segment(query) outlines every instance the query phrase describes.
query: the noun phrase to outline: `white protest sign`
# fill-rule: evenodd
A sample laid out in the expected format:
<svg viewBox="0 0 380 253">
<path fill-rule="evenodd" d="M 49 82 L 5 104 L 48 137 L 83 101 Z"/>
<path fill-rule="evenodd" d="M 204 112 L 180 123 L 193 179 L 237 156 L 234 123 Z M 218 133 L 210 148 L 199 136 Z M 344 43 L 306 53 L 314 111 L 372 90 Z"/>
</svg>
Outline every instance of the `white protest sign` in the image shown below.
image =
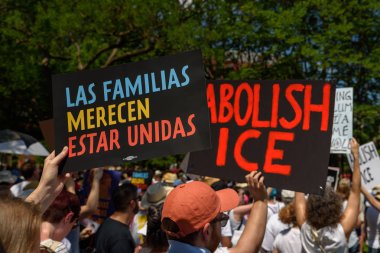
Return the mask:
<svg viewBox="0 0 380 253">
<path fill-rule="evenodd" d="M 326 186 L 329 186 L 332 187 L 336 192 L 338 184 L 339 174 L 340 169 L 337 167 L 328 167 L 328 172 Z"/>
<path fill-rule="evenodd" d="M 372 188 L 380 184 L 380 159 L 375 144 L 372 142 L 370 142 L 360 146 L 359 153 L 359 160 L 362 182 L 362 186 L 364 186 L 367 190 L 371 191 Z M 353 155 L 348 153 L 348 161 L 350 165 L 351 169 L 353 169 Z"/>
<path fill-rule="evenodd" d="M 330 151 L 332 153 L 350 153 L 350 139 L 352 138 L 353 126 L 353 87 L 349 88 L 337 88 L 335 96 L 334 119 L 333 124 L 332 137 Z"/>
</svg>

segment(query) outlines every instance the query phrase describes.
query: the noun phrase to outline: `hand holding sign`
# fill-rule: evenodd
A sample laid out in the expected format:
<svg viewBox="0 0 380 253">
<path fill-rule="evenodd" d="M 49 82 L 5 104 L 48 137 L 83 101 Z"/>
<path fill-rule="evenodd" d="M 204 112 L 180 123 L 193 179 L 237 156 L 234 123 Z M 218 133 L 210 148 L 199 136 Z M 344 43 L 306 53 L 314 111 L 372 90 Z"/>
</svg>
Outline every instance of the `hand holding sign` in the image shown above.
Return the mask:
<svg viewBox="0 0 380 253">
<path fill-rule="evenodd" d="M 65 146 L 61 152 L 56 156 L 54 150 L 45 160 L 44 167 L 40 181 L 35 191 L 33 191 L 31 195 L 29 195 L 26 201 L 33 202 L 36 204 L 40 204 L 43 213 L 45 211 L 59 194 L 62 190 L 65 182 L 70 175 L 68 173 L 64 175 L 58 175 L 59 166 L 68 154 L 68 148 Z"/>
<path fill-rule="evenodd" d="M 246 176 L 246 180 L 248 185 L 248 189 L 253 197 L 254 201 L 263 201 L 268 199 L 268 194 L 266 188 L 264 184 L 264 177 L 261 172 L 255 171 L 252 172 Z"/>
<path fill-rule="evenodd" d="M 55 141 L 56 149 L 68 146 L 68 158 L 63 167 L 65 172 L 112 164 L 120 164 L 130 160 L 137 161 L 172 154 L 178 154 L 210 147 L 209 126 L 209 116 L 207 111 L 204 73 L 200 51 L 193 51 L 174 56 L 168 56 L 143 62 L 132 63 L 96 70 L 89 70 L 73 73 L 56 75 L 52 76 L 53 84 Z"/>
</svg>

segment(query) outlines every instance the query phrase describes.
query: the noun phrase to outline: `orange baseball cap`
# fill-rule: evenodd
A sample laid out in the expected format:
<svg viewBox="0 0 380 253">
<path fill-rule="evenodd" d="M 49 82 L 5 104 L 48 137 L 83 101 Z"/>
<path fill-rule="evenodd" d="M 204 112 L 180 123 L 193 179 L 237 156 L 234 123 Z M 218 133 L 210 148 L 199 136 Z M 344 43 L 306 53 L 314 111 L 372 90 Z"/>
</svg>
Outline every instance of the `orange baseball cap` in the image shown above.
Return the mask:
<svg viewBox="0 0 380 253">
<path fill-rule="evenodd" d="M 179 238 L 183 237 L 199 230 L 207 223 L 211 222 L 219 213 L 230 210 L 238 206 L 239 202 L 238 194 L 232 189 L 225 189 L 218 191 L 214 191 L 210 186 L 205 183 L 197 181 L 194 181 L 189 183 L 180 185 L 171 191 L 165 200 L 162 212 L 162 221 L 167 218 L 174 222 L 180 230 L 176 232 L 170 231 L 163 224 L 162 228 L 168 235 Z"/>
</svg>

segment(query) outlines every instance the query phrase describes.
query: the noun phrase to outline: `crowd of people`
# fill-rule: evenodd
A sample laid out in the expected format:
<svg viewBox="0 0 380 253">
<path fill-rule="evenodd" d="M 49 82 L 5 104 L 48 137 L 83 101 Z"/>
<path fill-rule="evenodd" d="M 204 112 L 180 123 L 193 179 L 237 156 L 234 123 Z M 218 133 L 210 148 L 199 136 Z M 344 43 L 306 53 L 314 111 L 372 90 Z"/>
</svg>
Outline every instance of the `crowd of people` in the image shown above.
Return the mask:
<svg viewBox="0 0 380 253">
<path fill-rule="evenodd" d="M 354 165 L 351 181 L 342 178 L 336 191 L 328 186 L 321 195 L 307 195 L 303 193 L 266 187 L 264 175 L 258 171 L 253 171 L 246 176 L 246 183 L 242 184 L 207 178 L 191 179 L 183 172 L 173 171 L 169 173 L 155 172 L 151 184 L 144 190 L 139 189 L 126 178 L 110 194 L 114 211 L 97 227 L 91 219 L 99 206 L 99 193 L 104 172 L 100 167 L 91 171 L 92 184 L 87 198 L 83 201 L 78 196 L 78 188 L 71 174 L 58 175 L 59 166 L 68 154 L 66 147 L 57 155 L 53 152 L 46 158 L 42 172 L 32 163 L 27 163 L 19 168 L 23 180 L 18 183 L 8 170 L 0 171 L 0 252 L 12 253 L 17 252 L 33 253 L 38 252 L 55 252 L 59 253 L 74 252 L 124 253 L 171 252 L 243 252 L 283 252 L 362 252 L 365 244 L 368 252 L 380 252 L 380 187 L 374 188 L 371 193 L 361 186 L 361 180 L 359 164 L 359 145 L 354 138 L 351 143 Z"/>
</svg>

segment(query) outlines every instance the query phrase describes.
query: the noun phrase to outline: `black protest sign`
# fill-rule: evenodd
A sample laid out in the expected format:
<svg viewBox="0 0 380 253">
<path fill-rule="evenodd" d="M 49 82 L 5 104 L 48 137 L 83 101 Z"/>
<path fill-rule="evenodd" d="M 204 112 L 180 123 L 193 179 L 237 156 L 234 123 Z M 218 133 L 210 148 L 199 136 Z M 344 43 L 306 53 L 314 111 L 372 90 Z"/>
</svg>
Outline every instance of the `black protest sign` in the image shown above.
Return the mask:
<svg viewBox="0 0 380 253">
<path fill-rule="evenodd" d="M 69 149 L 69 154 L 63 168 L 63 172 L 81 170 L 111 164 L 120 164 L 126 161 L 134 161 L 172 154 L 184 153 L 189 151 L 200 150 L 210 147 L 209 124 L 209 118 L 206 100 L 205 81 L 201 55 L 200 51 L 193 51 L 172 56 L 168 56 L 147 61 L 115 66 L 104 69 L 90 70 L 67 74 L 53 75 L 53 90 L 55 133 L 55 149 L 59 151 L 66 145 Z"/>
<path fill-rule="evenodd" d="M 131 183 L 138 187 L 140 189 L 145 190 L 150 185 L 151 181 L 151 177 L 149 171 L 134 171 L 132 174 Z"/>
<path fill-rule="evenodd" d="M 243 182 L 246 174 L 255 169 L 264 172 L 266 185 L 278 188 L 313 193 L 320 193 L 325 187 L 329 157 L 335 89 L 331 84 L 320 81 L 295 81 L 210 81 L 207 87 L 207 99 L 211 117 L 212 149 L 200 152 L 191 152 L 187 172 Z"/>
</svg>

